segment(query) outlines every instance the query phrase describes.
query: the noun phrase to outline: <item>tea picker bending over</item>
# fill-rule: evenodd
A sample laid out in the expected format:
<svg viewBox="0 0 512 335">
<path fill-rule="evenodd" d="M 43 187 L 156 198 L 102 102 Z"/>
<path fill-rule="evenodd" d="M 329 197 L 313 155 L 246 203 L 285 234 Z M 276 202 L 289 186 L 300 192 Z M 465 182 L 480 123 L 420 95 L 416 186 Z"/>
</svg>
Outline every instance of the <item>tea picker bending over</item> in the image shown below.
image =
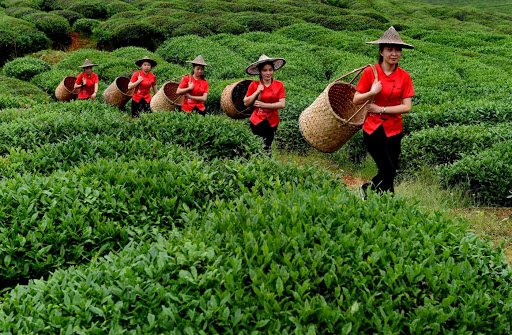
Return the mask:
<svg viewBox="0 0 512 335">
<path fill-rule="evenodd" d="M 379 45 L 379 60 L 375 67 L 377 71 L 378 78 L 374 77 L 372 69 L 368 66 L 364 71 L 356 87 L 356 92 L 353 99 L 354 104 L 361 104 L 369 100 L 374 100 L 367 103 L 368 113 L 363 124 L 363 138 L 368 151 L 377 165 L 378 173 L 371 181 L 361 186 L 361 196 L 365 199 L 367 190 L 371 189 L 377 192 L 389 192 L 394 193 L 394 181 L 398 166 L 401 149 L 401 140 L 403 132 L 402 114 L 408 113 L 411 109 L 414 92 L 413 84 L 409 73 L 399 67 L 398 63 L 401 58 L 403 48 L 413 49 L 412 45 L 403 42 L 395 28 L 391 26 L 379 39 L 366 43 Z"/>
<path fill-rule="evenodd" d="M 257 61 L 249 65 L 246 69 L 246 73 L 253 75 L 259 75 L 259 80 L 252 82 L 249 86 L 245 97 L 243 101 L 245 106 L 253 106 L 253 111 L 249 119 L 252 132 L 263 139 L 265 151 L 270 155 L 271 153 L 271 147 L 280 120 L 278 110 L 285 107 L 285 89 L 282 82 L 274 79 L 274 72 L 284 66 L 286 61 L 282 58 L 270 58 L 263 54 Z"/>
</svg>

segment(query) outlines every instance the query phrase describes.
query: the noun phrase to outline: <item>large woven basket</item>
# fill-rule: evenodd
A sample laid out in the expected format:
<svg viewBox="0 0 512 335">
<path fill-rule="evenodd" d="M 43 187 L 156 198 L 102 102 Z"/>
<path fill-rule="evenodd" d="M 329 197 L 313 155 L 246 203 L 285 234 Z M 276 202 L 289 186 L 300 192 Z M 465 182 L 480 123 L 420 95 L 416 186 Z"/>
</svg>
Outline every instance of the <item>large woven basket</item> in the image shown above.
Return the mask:
<svg viewBox="0 0 512 335">
<path fill-rule="evenodd" d="M 251 116 L 252 110 L 252 106 L 245 106 L 243 100 L 247 92 L 248 88 L 252 81 L 250 80 L 243 80 L 231 84 L 225 87 L 222 93 L 220 103 L 222 109 L 226 115 L 234 119 L 243 119 Z"/>
<path fill-rule="evenodd" d="M 299 128 L 301 133 L 307 142 L 319 151 L 330 153 L 334 152 L 340 148 L 361 128 L 366 116 L 366 106 L 367 102 L 362 105 L 353 105 L 353 98 L 355 91 L 355 87 L 352 83 L 359 74 L 364 70 L 366 66 L 355 70 L 330 83 L 311 105 L 302 112 L 299 118 Z M 350 83 L 344 82 L 340 80 L 352 74 L 356 74 Z"/>
<path fill-rule="evenodd" d="M 75 90 L 74 87 L 76 79 L 76 77 L 71 76 L 67 76 L 69 77 L 66 77 L 60 82 L 55 91 L 55 96 L 58 101 L 69 101 L 73 99 L 76 99 L 78 95 L 78 89 Z"/>
<path fill-rule="evenodd" d="M 134 92 L 134 87 L 129 91 L 128 86 L 130 79 L 124 76 L 120 76 L 115 79 L 106 89 L 103 94 L 103 100 L 107 103 L 111 105 L 117 106 L 119 108 L 123 108 L 125 105 L 131 98 Z"/>
<path fill-rule="evenodd" d="M 179 95 L 176 93 L 179 83 L 174 81 L 168 81 L 162 85 L 161 89 L 152 97 L 150 104 L 151 109 L 154 111 L 172 111 L 179 108 L 183 102 L 184 95 Z"/>
</svg>

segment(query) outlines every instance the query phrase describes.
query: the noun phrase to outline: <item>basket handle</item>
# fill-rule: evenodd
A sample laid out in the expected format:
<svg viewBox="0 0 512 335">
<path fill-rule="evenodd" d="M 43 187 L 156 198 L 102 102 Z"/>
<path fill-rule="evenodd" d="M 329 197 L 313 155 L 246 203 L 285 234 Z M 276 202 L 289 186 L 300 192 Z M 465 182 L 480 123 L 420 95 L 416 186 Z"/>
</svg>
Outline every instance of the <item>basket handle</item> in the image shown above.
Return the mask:
<svg viewBox="0 0 512 335">
<path fill-rule="evenodd" d="M 375 80 L 376 79 L 378 79 L 378 74 L 375 65 L 371 64 L 368 65 L 363 67 L 352 71 L 352 73 L 359 71 L 350 83 L 352 83 L 355 78 L 367 67 L 370 66 L 373 72 Z M 372 99 L 365 101 L 351 117 L 344 122 L 344 124 L 346 124 L 352 120 L 356 115 L 364 109 L 369 102 L 372 102 L 372 104 L 374 100 L 372 97 Z"/>
</svg>

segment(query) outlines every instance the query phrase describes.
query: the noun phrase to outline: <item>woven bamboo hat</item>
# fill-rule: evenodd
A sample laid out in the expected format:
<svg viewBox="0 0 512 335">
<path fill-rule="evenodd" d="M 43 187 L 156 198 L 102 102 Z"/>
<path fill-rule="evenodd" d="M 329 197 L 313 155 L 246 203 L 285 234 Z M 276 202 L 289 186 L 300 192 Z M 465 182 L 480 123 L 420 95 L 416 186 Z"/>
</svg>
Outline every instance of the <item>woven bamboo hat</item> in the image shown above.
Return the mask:
<svg viewBox="0 0 512 335">
<path fill-rule="evenodd" d="M 91 67 L 96 66 L 97 66 L 97 64 L 93 64 L 89 59 L 85 59 L 84 63 L 82 63 L 84 64 L 78 67 L 83 68 Z"/>
<path fill-rule="evenodd" d="M 393 26 L 392 26 L 377 40 L 365 43 L 372 44 L 384 44 L 399 45 L 403 47 L 404 48 L 411 49 L 415 48 L 413 46 L 404 42 L 403 41 L 400 37 L 400 36 Z"/>
<path fill-rule="evenodd" d="M 155 67 L 157 64 L 157 62 L 153 60 L 146 56 L 143 57 L 143 58 L 136 61 L 135 64 L 140 67 L 145 62 L 146 62 L 150 63 L 152 67 Z"/>
<path fill-rule="evenodd" d="M 273 63 L 274 70 L 277 70 L 284 66 L 285 62 L 286 63 L 285 59 L 281 58 L 271 58 L 267 56 L 264 54 L 262 54 L 257 61 L 249 65 L 246 69 L 246 73 L 250 74 L 251 75 L 258 75 L 259 73 L 258 65 L 262 64 L 263 63 Z"/>
<path fill-rule="evenodd" d="M 208 65 L 205 61 L 202 55 L 198 55 L 195 59 L 191 61 L 187 61 L 187 63 L 192 63 L 190 64 L 197 65 L 208 66 Z"/>
</svg>

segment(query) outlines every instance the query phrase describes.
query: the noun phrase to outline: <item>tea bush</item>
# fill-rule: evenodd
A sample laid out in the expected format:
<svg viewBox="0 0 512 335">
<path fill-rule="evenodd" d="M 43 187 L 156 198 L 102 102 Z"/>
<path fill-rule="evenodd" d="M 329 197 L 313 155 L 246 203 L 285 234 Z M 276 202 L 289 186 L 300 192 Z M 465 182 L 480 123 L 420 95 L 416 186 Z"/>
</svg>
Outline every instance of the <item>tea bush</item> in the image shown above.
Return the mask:
<svg viewBox="0 0 512 335">
<path fill-rule="evenodd" d="M 2 65 L 8 60 L 33 52 L 47 48 L 50 43 L 50 41 L 45 34 L 37 29 L 34 24 L 32 24 L 24 20 L 14 18 L 0 14 L 0 65 Z"/>
<path fill-rule="evenodd" d="M 64 8 L 70 10 L 77 12 L 84 18 L 98 19 L 99 20 L 108 18 L 109 14 L 109 10 L 108 6 L 105 2 L 97 0 L 93 0 L 86 2 L 80 1 L 72 2 Z"/>
<path fill-rule="evenodd" d="M 41 12 L 42 13 L 35 13 L 26 15 L 22 18 L 35 24 L 38 29 L 46 34 L 52 41 L 52 45 L 58 47 L 62 47 L 68 45 L 71 41 L 68 35 L 71 29 L 69 22 L 63 17 L 58 15 Z"/>
<path fill-rule="evenodd" d="M 32 57 L 21 57 L 23 58 L 18 58 L 9 62 L 4 65 L 3 70 L 4 74 L 8 76 L 27 81 L 29 81 L 36 75 L 46 71 L 50 71 L 50 65 L 46 62 L 40 59 Z"/>
<path fill-rule="evenodd" d="M 61 16 L 68 20 L 69 23 L 72 27 L 78 19 L 80 19 L 80 14 L 74 11 L 70 10 L 53 10 L 55 11 L 51 11 L 48 13 Z"/>
<path fill-rule="evenodd" d="M 103 49 L 110 50 L 126 46 L 136 46 L 146 48 L 150 50 L 154 50 L 164 41 L 165 37 L 161 30 L 153 25 L 144 21 L 139 22 L 128 19 L 117 19 L 103 22 L 92 31 L 97 38 L 98 46 Z"/>
<path fill-rule="evenodd" d="M 5 95 L 11 95 L 14 99 L 24 97 L 28 98 L 41 103 L 49 100 L 47 94 L 34 85 L 30 83 L 14 78 L 7 77 L 0 75 L 0 91 Z"/>
<path fill-rule="evenodd" d="M 423 165 L 428 166 L 433 166 L 452 163 L 467 154 L 475 153 L 498 142 L 512 139 L 512 124 L 507 122 L 490 127 L 486 125 L 458 125 L 443 127 L 435 127 L 415 132 L 404 138 L 402 144 L 402 153 L 401 157 L 402 167 L 406 169 L 412 169 Z"/>
<path fill-rule="evenodd" d="M 486 145 L 480 146 L 480 150 L 470 155 L 466 155 L 456 162 L 451 165 L 440 168 L 441 179 L 445 186 L 460 186 L 467 191 L 469 195 L 483 205 L 497 205 L 509 207 L 512 206 L 512 140 L 508 139 L 493 145 Z"/>
<path fill-rule="evenodd" d="M 41 13 L 41 11 L 35 8 L 31 7 L 12 7 L 5 9 L 5 14 L 17 18 L 22 18 L 27 15 L 30 14 L 37 13 Z"/>
<path fill-rule="evenodd" d="M 425 215 L 415 208 L 390 199 L 370 200 L 371 206 L 364 206 L 352 196 L 330 184 L 317 184 L 309 189 L 299 185 L 292 190 L 284 184 L 276 192 L 258 197 L 248 194 L 230 203 L 219 201 L 209 215 L 202 217 L 192 210 L 184 212 L 183 218 L 187 228 L 151 243 L 132 243 L 119 253 L 95 260 L 88 266 L 56 271 L 47 281 L 32 281 L 29 285 L 15 287 L 3 302 L 1 323 L 4 331 L 50 333 L 63 329 L 90 332 L 165 333 L 171 331 L 183 333 L 226 333 L 247 334 L 254 331 L 285 334 L 322 332 L 347 334 L 353 331 L 357 333 L 414 333 L 428 330 L 450 333 L 465 327 L 483 333 L 506 333 L 510 331 L 510 272 L 501 254 L 473 236 L 462 233 L 459 226 L 438 214 Z"/>
<path fill-rule="evenodd" d="M 70 76 L 76 76 L 78 73 L 78 71 L 74 72 L 69 70 L 54 70 L 56 69 L 40 73 L 32 78 L 31 82 L 47 94 L 54 98 L 55 98 L 55 90 L 60 83 L 65 77 Z"/>
<path fill-rule="evenodd" d="M 91 36 L 93 32 L 93 31 L 100 23 L 100 21 L 95 19 L 80 18 L 74 22 L 73 27 L 72 25 L 72 30 L 78 32 L 83 35 L 86 36 Z"/>
</svg>

